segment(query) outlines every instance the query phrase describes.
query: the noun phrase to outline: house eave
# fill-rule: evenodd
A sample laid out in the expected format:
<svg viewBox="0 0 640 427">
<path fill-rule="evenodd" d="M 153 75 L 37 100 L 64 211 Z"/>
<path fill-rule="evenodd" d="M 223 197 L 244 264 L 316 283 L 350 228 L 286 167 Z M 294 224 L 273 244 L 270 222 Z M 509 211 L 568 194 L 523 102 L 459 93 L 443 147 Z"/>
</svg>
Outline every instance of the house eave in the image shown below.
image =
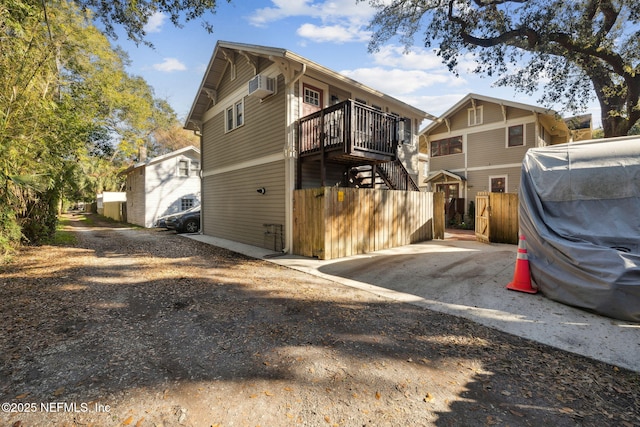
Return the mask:
<svg viewBox="0 0 640 427">
<path fill-rule="evenodd" d="M 216 61 L 225 61 L 222 51 L 226 49 L 233 50 L 267 58 L 283 58 L 306 67 L 308 72 L 312 70 L 343 84 L 371 94 L 383 100 L 389 104 L 394 105 L 410 114 L 424 119 L 433 120 L 437 119 L 435 116 L 410 105 L 398 99 L 379 91 L 312 61 L 286 49 L 239 43 L 219 41 L 216 45 L 184 125 L 185 130 L 201 131 L 200 126 L 210 103 L 211 93 L 216 91 L 221 75 L 212 75 Z M 224 73 L 224 67 L 220 67 L 220 73 Z"/>
<path fill-rule="evenodd" d="M 482 101 L 508 107 L 529 111 L 533 114 L 536 114 L 548 117 L 547 122 L 553 120 L 558 122 L 557 125 L 558 128 L 562 127 L 561 120 L 556 112 L 550 109 L 546 108 L 493 97 L 473 93 L 469 93 L 460 100 L 439 117 L 437 118 L 419 132 L 419 135 L 428 135 L 432 130 L 462 109 L 466 104 L 472 100 Z"/>
</svg>

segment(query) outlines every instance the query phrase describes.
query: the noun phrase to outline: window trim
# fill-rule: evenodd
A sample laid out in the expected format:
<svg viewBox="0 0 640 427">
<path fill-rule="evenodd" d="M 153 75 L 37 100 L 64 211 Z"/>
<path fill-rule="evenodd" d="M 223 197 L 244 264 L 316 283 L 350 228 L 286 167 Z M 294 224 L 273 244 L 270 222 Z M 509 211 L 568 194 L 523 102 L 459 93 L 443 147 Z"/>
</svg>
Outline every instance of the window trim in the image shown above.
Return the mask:
<svg viewBox="0 0 640 427">
<path fill-rule="evenodd" d="M 303 87 L 302 96 L 302 100 L 305 104 L 322 109 L 323 107 L 323 91 L 316 87 L 303 82 L 302 87 Z M 307 97 L 307 91 L 314 92 L 317 96 L 316 101 L 317 99 L 317 104 L 313 102 L 308 102 Z"/>
<path fill-rule="evenodd" d="M 192 208 L 196 206 L 196 203 L 195 198 L 193 198 L 184 197 L 180 199 L 181 207 L 181 211 L 184 211 Z M 186 206 L 189 205 L 191 206 Z"/>
<path fill-rule="evenodd" d="M 489 183 L 488 187 L 490 192 L 493 192 L 492 184 L 492 180 L 501 178 L 504 179 L 504 193 L 508 193 L 508 177 L 507 173 L 502 175 L 492 175 L 488 177 Z"/>
<path fill-rule="evenodd" d="M 527 146 L 526 135 L 526 124 L 522 123 L 520 124 L 512 125 L 506 127 L 506 148 L 514 148 L 523 147 Z M 512 145 L 511 142 L 511 128 L 521 127 L 522 129 L 521 137 L 522 139 L 522 143 L 517 145 Z"/>
<path fill-rule="evenodd" d="M 483 125 L 483 106 L 481 105 L 479 106 L 473 107 L 468 109 L 468 127 Z"/>
<path fill-rule="evenodd" d="M 462 134 L 456 136 L 450 137 L 438 139 L 439 140 L 430 141 L 429 148 L 429 155 L 431 158 L 462 154 L 464 153 L 464 143 Z M 450 143 L 454 140 L 459 140 L 460 146 L 460 152 L 456 153 L 452 153 L 448 152 L 445 154 L 434 154 L 433 148 L 436 143 L 439 145 L 444 142 L 447 142 L 449 149 L 446 151 L 450 151 Z M 437 151 L 440 152 L 440 149 Z"/>
<path fill-rule="evenodd" d="M 190 164 L 188 159 L 179 159 L 181 158 L 177 159 L 177 173 L 178 177 L 189 177 L 190 167 L 189 169 Z M 183 163 L 185 167 L 182 167 Z"/>
<path fill-rule="evenodd" d="M 199 176 L 200 166 L 199 161 L 186 158 L 178 158 L 176 165 L 176 172 L 178 177 L 183 178 L 187 178 L 195 176 L 197 177 Z M 181 167 L 181 163 L 186 163 L 186 169 Z M 186 174 L 180 173 L 185 169 Z M 198 166 L 194 169 L 194 164 Z"/>
<path fill-rule="evenodd" d="M 238 101 L 237 101 L 232 104 L 227 106 L 224 111 L 225 111 L 224 122 L 225 120 L 225 134 L 245 125 L 246 120 L 244 112 L 245 110 L 244 96 Z"/>
</svg>

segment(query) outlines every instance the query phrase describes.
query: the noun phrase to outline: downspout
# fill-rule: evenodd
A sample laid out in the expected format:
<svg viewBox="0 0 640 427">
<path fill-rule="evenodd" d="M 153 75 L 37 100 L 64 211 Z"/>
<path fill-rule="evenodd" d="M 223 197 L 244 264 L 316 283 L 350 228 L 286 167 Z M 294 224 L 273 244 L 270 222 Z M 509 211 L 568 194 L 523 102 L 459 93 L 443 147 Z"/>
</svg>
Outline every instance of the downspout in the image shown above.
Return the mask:
<svg viewBox="0 0 640 427">
<path fill-rule="evenodd" d="M 203 174 L 203 158 L 204 152 L 203 154 L 204 143 L 202 129 L 200 132 L 195 134 L 199 136 L 200 144 L 200 167 L 199 171 L 200 185 L 200 217 L 201 215 L 200 221 L 200 225 L 199 234 L 204 236 L 205 210 L 203 207 L 205 199 L 205 194 L 203 190 L 204 187 L 203 182 L 204 181 Z"/>
<path fill-rule="evenodd" d="M 287 136 L 287 140 L 284 148 L 286 165 L 285 168 L 285 246 L 282 250 L 283 255 L 291 251 L 293 240 L 293 191 L 295 188 L 295 175 L 297 155 L 295 143 L 296 139 L 295 131 L 293 102 L 295 98 L 295 90 L 294 85 L 306 72 L 307 66 L 303 62 L 301 71 L 290 80 L 286 85 L 286 117 L 288 129 Z"/>
</svg>

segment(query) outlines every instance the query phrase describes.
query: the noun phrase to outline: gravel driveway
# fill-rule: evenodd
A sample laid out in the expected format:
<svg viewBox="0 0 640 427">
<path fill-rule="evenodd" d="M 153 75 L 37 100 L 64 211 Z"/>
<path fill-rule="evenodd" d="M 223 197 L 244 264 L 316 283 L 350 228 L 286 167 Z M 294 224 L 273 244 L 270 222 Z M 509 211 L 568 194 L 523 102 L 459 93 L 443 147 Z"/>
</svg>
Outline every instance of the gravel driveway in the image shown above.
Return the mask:
<svg viewBox="0 0 640 427">
<path fill-rule="evenodd" d="M 0 272 L 0 315 L 3 332 L 0 336 L 0 424 L 12 426 L 445 426 L 604 426 L 640 426 L 640 378 L 637 374 L 487 328 L 467 320 L 405 304 L 178 236 L 174 232 L 130 228 L 106 222 L 95 216 L 68 216 L 79 243 L 73 246 L 47 246 L 26 248 Z"/>
</svg>

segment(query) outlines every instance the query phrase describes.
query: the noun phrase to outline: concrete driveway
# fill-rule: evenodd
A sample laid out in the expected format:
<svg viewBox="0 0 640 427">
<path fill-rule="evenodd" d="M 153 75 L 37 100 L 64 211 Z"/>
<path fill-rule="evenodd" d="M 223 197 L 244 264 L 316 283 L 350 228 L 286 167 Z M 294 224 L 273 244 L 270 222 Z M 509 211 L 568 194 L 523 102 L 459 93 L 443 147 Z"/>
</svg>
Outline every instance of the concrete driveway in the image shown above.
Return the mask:
<svg viewBox="0 0 640 427">
<path fill-rule="evenodd" d="M 517 246 L 502 244 L 485 244 L 474 241 L 447 238 L 361 255 L 326 261 L 290 255 L 281 256 L 263 249 L 201 235 L 193 235 L 189 237 L 304 272 L 381 295 L 399 301 L 418 305 L 433 310 L 467 318 L 483 325 L 591 358 L 640 372 L 640 324 L 612 319 L 555 302 L 538 293 L 534 295 L 506 290 L 505 286 L 512 280 L 515 266 Z"/>
</svg>

